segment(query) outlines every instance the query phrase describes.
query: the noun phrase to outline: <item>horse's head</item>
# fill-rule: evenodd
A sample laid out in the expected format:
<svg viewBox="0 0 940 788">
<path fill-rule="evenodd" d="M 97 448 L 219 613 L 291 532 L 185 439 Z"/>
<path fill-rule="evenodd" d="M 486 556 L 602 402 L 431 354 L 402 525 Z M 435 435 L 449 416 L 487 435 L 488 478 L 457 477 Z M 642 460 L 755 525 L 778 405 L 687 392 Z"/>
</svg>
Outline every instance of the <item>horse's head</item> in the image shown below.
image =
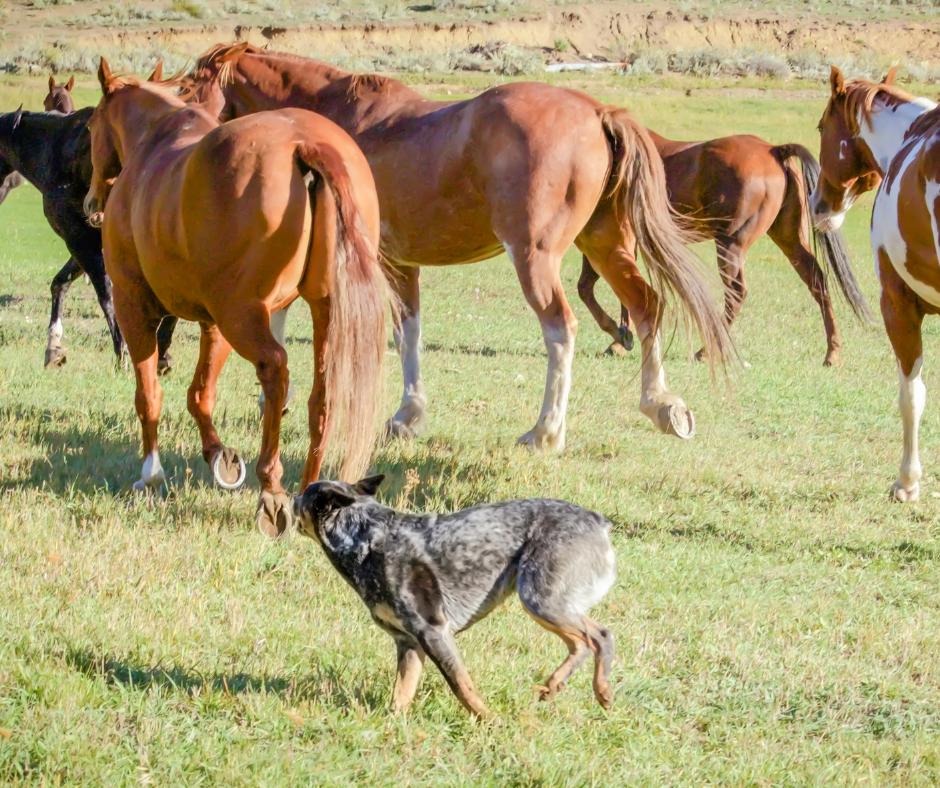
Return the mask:
<svg viewBox="0 0 940 788">
<path fill-rule="evenodd" d="M 841 70 L 833 64 L 830 77 L 831 96 L 818 126 L 820 134 L 820 178 L 810 200 L 813 221 L 819 229 L 825 231 L 838 229 L 855 200 L 865 192 L 878 187 L 882 174 L 869 147 L 860 135 L 859 112 L 867 117 L 873 100 L 882 86 L 893 87 L 898 67 L 893 67 L 880 85 L 857 80 L 847 86 Z"/>
<path fill-rule="evenodd" d="M 125 119 L 126 98 L 130 91 L 141 94 L 141 83 L 133 79 L 123 79 L 112 72 L 106 60 L 102 56 L 98 73 L 103 95 L 88 124 L 91 140 L 91 154 L 93 173 L 89 190 L 84 201 L 83 207 L 90 224 L 96 227 L 101 226 L 108 195 L 122 169 L 124 156 L 123 137 L 120 131 Z M 162 77 L 162 63 L 156 67 L 148 82 L 159 82 Z"/>
<path fill-rule="evenodd" d="M 216 45 L 202 55 L 190 73 L 182 81 L 188 100 L 200 104 L 213 116 L 224 122 L 234 117 L 234 107 L 225 93 L 224 86 L 232 81 L 233 70 L 236 62 L 241 55 L 247 52 L 259 52 L 256 48 L 245 42 L 234 45 Z"/>
<path fill-rule="evenodd" d="M 49 76 L 49 92 L 43 102 L 45 111 L 57 111 L 66 114 L 70 114 L 76 110 L 71 96 L 71 92 L 74 85 L 74 77 L 73 75 L 65 85 L 57 85 L 54 76 Z"/>
</svg>

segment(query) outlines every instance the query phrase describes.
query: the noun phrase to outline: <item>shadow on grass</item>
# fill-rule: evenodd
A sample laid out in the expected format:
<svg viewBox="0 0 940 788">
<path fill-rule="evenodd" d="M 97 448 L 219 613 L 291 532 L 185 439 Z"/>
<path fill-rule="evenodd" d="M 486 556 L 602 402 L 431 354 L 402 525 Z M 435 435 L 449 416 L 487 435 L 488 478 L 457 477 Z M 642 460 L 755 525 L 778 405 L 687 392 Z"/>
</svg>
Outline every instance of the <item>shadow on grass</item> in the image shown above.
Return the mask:
<svg viewBox="0 0 940 788">
<path fill-rule="evenodd" d="M 55 493 L 78 491 L 89 494 L 103 490 L 115 494 L 128 491 L 140 472 L 139 437 L 126 438 L 127 426 L 124 419 L 104 414 L 92 429 L 72 426 L 63 428 L 56 420 L 56 412 L 37 408 L 0 408 L 0 421 L 17 424 L 27 434 L 29 443 L 44 450 L 44 456 L 31 460 L 25 479 L 0 478 L 0 491 L 19 490 L 26 486 L 44 488 Z M 197 444 L 192 456 L 183 456 L 167 446 L 160 447 L 161 460 L 167 469 L 180 469 L 202 463 Z"/>
<path fill-rule="evenodd" d="M 157 687 L 194 696 L 208 692 L 234 696 L 252 693 L 268 693 L 291 702 L 312 701 L 339 708 L 365 707 L 371 710 L 384 706 L 387 701 L 386 695 L 375 690 L 373 684 L 350 679 L 343 669 L 328 665 L 317 665 L 312 673 L 302 678 L 290 679 L 241 672 L 204 674 L 177 666 L 140 666 L 124 660 L 82 649 L 69 648 L 65 655 L 66 665 L 89 678 L 100 678 L 108 685 L 142 691 Z"/>
</svg>

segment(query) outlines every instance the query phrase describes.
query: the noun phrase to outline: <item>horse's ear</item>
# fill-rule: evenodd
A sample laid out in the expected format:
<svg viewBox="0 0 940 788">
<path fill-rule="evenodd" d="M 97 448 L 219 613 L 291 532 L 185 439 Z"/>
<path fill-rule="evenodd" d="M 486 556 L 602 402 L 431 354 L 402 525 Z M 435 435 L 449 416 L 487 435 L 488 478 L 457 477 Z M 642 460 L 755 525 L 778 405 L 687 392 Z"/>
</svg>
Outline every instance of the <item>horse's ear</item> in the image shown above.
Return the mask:
<svg viewBox="0 0 940 788">
<path fill-rule="evenodd" d="M 98 79 L 103 91 L 103 95 L 108 96 L 114 91 L 115 87 L 116 78 L 112 72 L 106 59 L 102 55 L 98 72 Z"/>
<path fill-rule="evenodd" d="M 53 75 L 50 75 L 48 83 L 48 88 L 51 93 L 54 89 L 56 85 L 55 79 Z"/>
<path fill-rule="evenodd" d="M 75 80 L 74 81 L 74 76 L 71 76 L 68 82 L 65 87 L 68 92 L 71 92 L 73 88 Z"/>
<path fill-rule="evenodd" d="M 844 76 L 840 69 L 837 66 L 831 65 L 830 83 L 833 97 L 839 97 L 845 93 L 845 83 Z"/>
<path fill-rule="evenodd" d="M 887 74 L 884 78 L 881 84 L 891 86 L 895 85 L 897 73 L 900 66 L 896 65 L 891 67 Z"/>
<path fill-rule="evenodd" d="M 163 64 L 160 60 L 148 80 L 150 82 L 157 82 L 162 81 L 163 75 Z"/>
<path fill-rule="evenodd" d="M 12 125 L 12 129 L 15 130 L 20 124 L 23 112 L 23 104 L 21 104 L 14 114 Z"/>
<path fill-rule="evenodd" d="M 250 45 L 248 42 L 242 42 L 231 47 L 219 56 L 217 62 L 221 63 L 225 63 L 236 59 L 246 52 Z"/>
</svg>

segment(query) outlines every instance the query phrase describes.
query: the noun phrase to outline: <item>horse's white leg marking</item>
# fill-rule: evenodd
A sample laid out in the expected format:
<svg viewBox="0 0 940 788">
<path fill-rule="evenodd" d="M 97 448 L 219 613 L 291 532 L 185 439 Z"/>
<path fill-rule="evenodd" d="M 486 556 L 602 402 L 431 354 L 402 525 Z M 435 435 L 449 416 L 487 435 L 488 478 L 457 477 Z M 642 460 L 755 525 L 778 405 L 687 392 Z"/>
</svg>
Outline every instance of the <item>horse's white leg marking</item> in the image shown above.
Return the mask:
<svg viewBox="0 0 940 788">
<path fill-rule="evenodd" d="M 892 488 L 892 493 L 897 500 L 911 502 L 917 501 L 919 497 L 919 482 L 922 472 L 918 449 L 918 437 L 919 423 L 924 410 L 926 398 L 926 388 L 921 378 L 922 364 L 922 356 L 915 363 L 910 376 L 905 376 L 899 362 L 899 403 L 903 427 L 903 449 L 899 477 Z"/>
<path fill-rule="evenodd" d="M 561 328 L 550 325 L 543 326 L 543 337 L 547 351 L 548 361 L 546 384 L 540 416 L 534 428 L 519 438 L 519 443 L 540 450 L 562 451 L 565 445 L 566 429 L 566 414 L 571 385 L 571 371 L 578 323 L 572 318 L 572 323 Z"/>
<path fill-rule="evenodd" d="M 286 350 L 286 324 L 289 306 L 270 315 L 270 325 L 271 331 L 276 341 Z M 289 383 L 288 390 L 284 404 L 283 411 L 286 413 L 289 409 L 289 404 L 293 394 L 293 384 Z M 265 400 L 263 390 L 259 396 L 258 403 L 263 418 Z"/>
<path fill-rule="evenodd" d="M 60 317 L 48 327 L 48 341 L 47 346 L 48 348 L 61 347 L 61 342 L 63 335 L 63 326 Z"/>
<path fill-rule="evenodd" d="M 661 334 L 642 333 L 645 329 L 637 326 L 641 341 L 642 355 L 641 394 L 640 409 L 662 432 L 686 439 L 691 438 L 695 431 L 694 415 L 688 409 L 682 399 L 668 390 L 666 383 L 662 360 Z"/>
<path fill-rule="evenodd" d="M 157 487 L 165 482 L 165 475 L 158 452 L 155 448 L 144 460 L 141 479 L 134 483 L 133 488 L 136 491 L 143 491 L 150 487 Z"/>
<path fill-rule="evenodd" d="M 418 432 L 425 418 L 427 399 L 420 371 L 420 352 L 421 334 L 420 315 L 416 312 L 413 316 L 403 319 L 400 325 L 395 327 L 394 339 L 401 358 L 403 374 L 403 393 L 400 408 L 388 423 L 389 430 L 394 434 L 412 436 Z"/>
</svg>

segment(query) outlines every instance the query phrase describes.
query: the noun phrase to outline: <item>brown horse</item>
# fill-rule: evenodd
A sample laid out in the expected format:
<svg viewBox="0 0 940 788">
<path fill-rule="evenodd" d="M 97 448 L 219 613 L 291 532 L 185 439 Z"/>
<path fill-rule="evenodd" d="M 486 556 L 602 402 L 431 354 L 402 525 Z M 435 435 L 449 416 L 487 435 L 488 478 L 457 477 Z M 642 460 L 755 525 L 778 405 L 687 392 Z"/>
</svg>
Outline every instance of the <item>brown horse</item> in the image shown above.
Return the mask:
<svg viewBox="0 0 940 788">
<path fill-rule="evenodd" d="M 721 360 L 733 346 L 700 267 L 670 213 L 661 161 L 648 134 L 626 110 L 603 105 L 581 92 L 535 83 L 516 82 L 493 88 L 472 99 L 458 102 L 432 102 L 394 79 L 370 75 L 359 75 L 310 59 L 262 51 L 244 44 L 215 47 L 200 58 L 189 80 L 197 98 L 225 119 L 288 106 L 308 108 L 329 117 L 351 134 L 366 155 L 376 180 L 382 216 L 381 254 L 399 271 L 393 283 L 404 306 L 394 334 L 403 362 L 404 390 L 401 406 L 387 427 L 395 434 L 413 436 L 425 417 L 426 399 L 419 369 L 419 266 L 478 262 L 507 251 L 529 304 L 539 319 L 548 356 L 548 371 L 541 414 L 534 427 L 518 441 L 533 448 L 559 450 L 564 447 L 576 323 L 561 286 L 560 266 L 563 253 L 574 242 L 609 284 L 635 320 L 643 349 L 641 409 L 663 432 L 687 438 L 694 433 L 694 419 L 682 400 L 666 388 L 659 328 L 664 296 L 671 291 L 698 327 L 710 359 Z M 635 263 L 637 245 L 646 261 L 655 287 L 648 286 Z"/>
<path fill-rule="evenodd" d="M 670 200 L 702 240 L 712 240 L 716 243 L 718 263 L 725 291 L 725 316 L 730 328 L 742 307 L 747 291 L 743 268 L 748 249 L 766 233 L 783 252 L 810 291 L 821 310 L 827 339 L 824 366 L 839 365 L 842 342 L 824 275 L 813 249 L 821 250 L 823 263 L 833 274 L 852 311 L 862 320 L 872 321 L 872 315 L 852 273 L 844 240 L 838 231 L 818 232 L 809 220 L 808 195 L 814 190 L 820 167 L 807 149 L 797 144 L 773 145 L 753 135 L 737 135 L 704 142 L 677 142 L 649 132 L 664 162 Z M 579 294 L 600 327 L 615 340 L 608 351 L 619 354 L 632 348 L 628 312 L 623 310 L 619 327 L 597 302 L 593 289 L 599 277 L 585 258 L 578 288 Z"/>
<path fill-rule="evenodd" d="M 820 122 L 822 174 L 811 201 L 818 226 L 837 227 L 856 198 L 872 184 L 882 181 L 873 206 L 870 238 L 881 289 L 881 309 L 886 331 L 897 359 L 899 376 L 899 403 L 903 426 L 903 448 L 899 476 L 890 490 L 893 498 L 900 501 L 918 501 L 922 471 L 918 449 L 918 430 L 926 399 L 926 389 L 921 377 L 923 362 L 922 323 L 925 314 L 940 314 L 940 229 L 940 111 L 932 100 L 914 97 L 894 86 L 895 67 L 880 85 L 860 79 L 846 82 L 840 69 L 831 67 L 831 96 Z"/>
<path fill-rule="evenodd" d="M 65 85 L 57 85 L 54 76 L 50 76 L 48 81 L 49 91 L 43 102 L 45 111 L 57 111 L 68 115 L 76 110 L 71 96 L 71 92 L 74 85 L 74 77 L 73 75 Z"/>
<path fill-rule="evenodd" d="M 280 480 L 279 437 L 282 408 L 288 388 L 287 353 L 270 332 L 270 315 L 302 296 L 313 312 L 315 381 L 309 402 L 310 446 L 302 485 L 317 480 L 331 425 L 346 439 L 340 476 L 358 476 L 370 458 L 385 345 L 383 297 L 386 285 L 377 257 L 379 230 L 378 203 L 369 165 L 349 136 L 329 120 L 299 109 L 261 114 L 223 125 L 199 105 L 187 105 L 168 88 L 175 83 L 144 83 L 115 77 L 103 58 L 98 75 L 104 94 L 90 122 L 94 173 L 85 212 L 102 227 L 105 262 L 113 283 L 115 309 L 135 369 L 137 384 L 136 407 L 142 428 L 145 462 L 138 490 L 164 482 L 156 438 L 162 395 L 157 379 L 157 328 L 168 313 L 201 324 L 200 358 L 186 402 L 201 434 L 203 454 L 221 487 L 236 487 L 245 479 L 244 462 L 223 445 L 211 420 L 218 376 L 232 348 L 253 364 L 266 396 L 262 446 L 256 470 L 262 489 L 257 518 L 261 532 L 276 537 L 289 526 L 291 506 Z"/>
</svg>

